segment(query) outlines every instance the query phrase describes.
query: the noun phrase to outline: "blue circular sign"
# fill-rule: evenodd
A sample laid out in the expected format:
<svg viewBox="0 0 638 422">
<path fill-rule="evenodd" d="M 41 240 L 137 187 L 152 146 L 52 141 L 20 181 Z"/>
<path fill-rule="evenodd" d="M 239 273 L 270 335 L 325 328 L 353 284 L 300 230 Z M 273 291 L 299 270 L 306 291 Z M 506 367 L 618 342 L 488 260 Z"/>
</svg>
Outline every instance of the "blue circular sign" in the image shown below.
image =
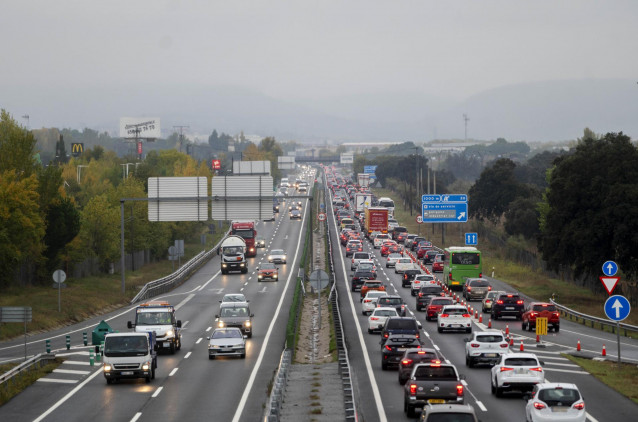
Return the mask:
<svg viewBox="0 0 638 422">
<path fill-rule="evenodd" d="M 602 269 L 603 273 L 608 276 L 613 276 L 617 273 L 618 269 L 618 268 L 617 264 L 613 261 L 607 261 L 603 264 Z"/>
<path fill-rule="evenodd" d="M 605 313 L 610 320 L 617 321 L 621 321 L 627 318 L 629 314 L 631 309 L 629 301 L 623 296 L 619 295 L 615 295 L 608 298 L 605 303 L 604 308 Z"/>
</svg>

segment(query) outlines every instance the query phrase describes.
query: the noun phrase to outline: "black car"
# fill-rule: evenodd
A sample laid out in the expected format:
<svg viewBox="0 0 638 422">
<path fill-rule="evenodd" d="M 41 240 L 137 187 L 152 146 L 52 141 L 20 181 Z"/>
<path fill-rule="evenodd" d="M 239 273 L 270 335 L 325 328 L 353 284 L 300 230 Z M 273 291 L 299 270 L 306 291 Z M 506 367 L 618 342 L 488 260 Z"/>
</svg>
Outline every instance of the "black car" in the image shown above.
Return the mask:
<svg viewBox="0 0 638 422">
<path fill-rule="evenodd" d="M 423 274 L 420 269 L 416 268 L 412 269 L 408 269 L 403 272 L 402 283 L 402 287 L 411 287 L 411 283 L 414 278 L 418 275 Z"/>
<path fill-rule="evenodd" d="M 443 288 L 439 285 L 429 284 L 431 285 L 426 285 L 419 288 L 419 291 L 416 296 L 416 310 L 420 311 L 426 308 L 430 301 L 431 297 L 436 296 L 444 296 Z"/>
<path fill-rule="evenodd" d="M 406 227 L 402 226 L 395 226 L 392 232 L 392 238 L 393 240 L 397 240 L 397 236 L 400 234 L 405 234 L 406 236 L 408 231 Z"/>
<path fill-rule="evenodd" d="M 396 310 L 399 316 L 406 316 L 407 307 L 401 296 L 395 295 L 388 296 L 377 298 L 377 307 L 394 307 Z"/>
<path fill-rule="evenodd" d="M 423 263 L 426 264 L 432 264 L 437 254 L 439 254 L 439 252 L 437 250 L 433 249 L 426 251 L 424 256 L 423 259 Z"/>
<path fill-rule="evenodd" d="M 419 242 L 427 240 L 424 237 L 420 236 L 419 236 L 415 238 L 414 239 L 412 243 L 410 249 L 415 252 L 418 246 Z"/>
<path fill-rule="evenodd" d="M 381 341 L 383 342 L 392 335 L 402 334 L 403 335 L 413 335 L 420 339 L 420 335 L 419 331 L 422 325 L 413 317 L 391 317 L 386 320 L 381 332 Z"/>
<path fill-rule="evenodd" d="M 359 290 L 366 280 L 375 280 L 376 276 L 374 272 L 370 270 L 365 269 L 363 270 L 359 270 L 355 271 L 352 277 L 351 282 L 351 291 Z"/>
<path fill-rule="evenodd" d="M 399 334 L 395 334 L 382 341 L 381 352 L 381 364 L 382 370 L 386 370 L 390 366 L 400 365 L 399 364 L 407 348 L 419 348 L 422 344 L 419 338 L 413 335 Z"/>
<path fill-rule="evenodd" d="M 503 316 L 515 316 L 517 320 L 521 320 L 524 310 L 524 301 L 519 294 L 511 293 L 505 293 L 499 295 L 492 304 L 491 313 L 491 317 L 494 321 Z"/>
<path fill-rule="evenodd" d="M 398 372 L 398 380 L 401 385 L 404 385 L 409 378 L 414 365 L 421 363 L 436 363 L 441 361 L 441 358 L 435 349 L 425 348 L 412 348 L 405 351 L 399 363 Z"/>
</svg>

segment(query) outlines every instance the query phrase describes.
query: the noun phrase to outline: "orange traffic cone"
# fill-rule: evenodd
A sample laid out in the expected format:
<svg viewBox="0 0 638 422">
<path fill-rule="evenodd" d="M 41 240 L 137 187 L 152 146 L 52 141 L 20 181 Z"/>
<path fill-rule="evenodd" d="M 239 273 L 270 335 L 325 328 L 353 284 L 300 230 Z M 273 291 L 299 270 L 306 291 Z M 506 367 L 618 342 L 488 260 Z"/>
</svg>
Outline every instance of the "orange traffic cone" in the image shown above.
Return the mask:
<svg viewBox="0 0 638 422">
<path fill-rule="evenodd" d="M 509 343 L 510 346 L 514 346 L 514 341 L 513 337 L 511 337 Z"/>
<path fill-rule="evenodd" d="M 478 318 L 478 312 L 476 309 L 474 312 L 474 317 L 477 318 Z"/>
<path fill-rule="evenodd" d="M 606 348 L 604 343 L 603 345 L 602 352 L 602 356 L 606 356 Z"/>
<path fill-rule="evenodd" d="M 581 345 L 580 340 L 578 340 L 577 345 L 577 351 L 579 351 L 580 353 L 581 349 Z"/>
<path fill-rule="evenodd" d="M 482 323 L 483 321 L 483 319 L 482 312 L 479 316 L 479 323 Z"/>
<path fill-rule="evenodd" d="M 506 327 L 505 334 L 508 335 L 510 334 L 509 330 L 509 326 L 507 324 Z"/>
<path fill-rule="evenodd" d="M 539 343 L 540 341 L 540 337 L 537 333 L 536 338 L 536 342 Z"/>
<path fill-rule="evenodd" d="M 491 317 L 488 322 L 488 328 L 492 328 Z"/>
<path fill-rule="evenodd" d="M 521 352 L 524 351 L 524 344 L 522 340 L 521 341 L 520 346 L 520 350 Z"/>
</svg>

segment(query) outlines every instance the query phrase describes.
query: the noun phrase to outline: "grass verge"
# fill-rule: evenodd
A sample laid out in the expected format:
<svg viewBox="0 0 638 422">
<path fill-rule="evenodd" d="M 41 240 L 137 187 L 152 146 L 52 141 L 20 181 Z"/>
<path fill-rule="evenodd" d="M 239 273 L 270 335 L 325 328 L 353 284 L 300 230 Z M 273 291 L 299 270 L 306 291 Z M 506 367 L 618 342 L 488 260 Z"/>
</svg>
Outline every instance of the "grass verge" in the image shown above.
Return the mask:
<svg viewBox="0 0 638 422">
<path fill-rule="evenodd" d="M 50 373 L 60 365 L 64 360 L 60 358 L 56 358 L 55 360 L 39 368 L 31 370 L 13 378 L 5 384 L 0 386 L 0 406 L 4 405 L 5 403 L 42 377 Z M 0 373 L 3 373 L 11 369 L 10 365 L 0 365 Z"/>
<path fill-rule="evenodd" d="M 589 359 L 575 357 L 570 355 L 562 355 L 581 367 L 606 385 L 638 404 L 638 369 L 637 365 L 622 363 L 619 367 L 617 363 L 608 361 L 597 361 Z"/>
</svg>

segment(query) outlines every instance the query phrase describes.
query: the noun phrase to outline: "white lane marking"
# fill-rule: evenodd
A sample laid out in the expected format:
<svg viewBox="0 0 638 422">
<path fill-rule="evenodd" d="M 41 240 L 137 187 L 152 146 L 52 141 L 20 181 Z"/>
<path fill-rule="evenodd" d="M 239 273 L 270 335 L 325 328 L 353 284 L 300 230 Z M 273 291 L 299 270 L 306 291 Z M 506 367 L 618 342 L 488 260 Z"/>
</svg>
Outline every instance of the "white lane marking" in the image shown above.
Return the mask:
<svg viewBox="0 0 638 422">
<path fill-rule="evenodd" d="M 76 374 L 81 375 L 85 375 L 90 373 L 91 371 L 72 370 L 62 369 L 54 369 L 53 372 L 54 373 Z"/>
<path fill-rule="evenodd" d="M 77 365 L 87 366 L 91 364 L 90 363 L 85 361 L 75 361 L 66 360 L 62 363 L 64 364 Z"/>
<path fill-rule="evenodd" d="M 71 397 L 78 391 L 99 374 L 102 372 L 102 367 L 97 370 L 80 384 L 62 398 L 38 417 L 32 422 L 40 422 L 65 402 Z"/>
<path fill-rule="evenodd" d="M 199 344 L 201 342 L 203 338 L 199 338 L 196 342 L 195 344 Z"/>
<path fill-rule="evenodd" d="M 440 351 L 440 348 L 435 344 L 433 344 L 433 347 L 438 351 Z"/>
<path fill-rule="evenodd" d="M 213 279 L 217 277 L 221 272 L 222 271 L 217 271 L 209 280 L 204 283 L 204 285 L 197 291 L 202 291 L 209 283 L 213 281 Z"/>
<path fill-rule="evenodd" d="M 182 300 L 179 304 L 175 306 L 175 310 L 178 310 L 183 306 L 195 296 L 195 294 L 189 294 L 186 298 Z"/>
<path fill-rule="evenodd" d="M 185 356 L 184 359 L 188 359 L 190 356 L 192 352 L 188 352 Z"/>
<path fill-rule="evenodd" d="M 182 328 L 185 328 L 188 324 L 190 321 L 186 320 L 188 321 L 186 321 L 182 324 Z"/>
<path fill-rule="evenodd" d="M 545 364 L 558 366 L 571 367 L 580 368 L 580 366 L 575 364 L 571 364 L 554 362 L 548 362 Z"/>
<path fill-rule="evenodd" d="M 481 401 L 476 401 L 477 406 L 482 410 L 482 411 L 487 412 L 487 409 Z"/>
<path fill-rule="evenodd" d="M 175 368 L 170 372 L 168 376 L 169 376 L 169 377 L 174 375 L 178 370 L 179 368 L 177 367 Z"/>
<path fill-rule="evenodd" d="M 265 336 L 263 344 L 256 362 L 254 366 L 234 415 L 232 422 L 238 422 L 244 410 L 247 400 L 264 357 L 270 337 L 284 301 L 285 297 L 285 293 L 288 289 L 293 273 L 291 270 L 283 290 L 284 294 L 282 294 L 280 300 Z M 298 256 L 302 237 L 301 235 L 302 231 L 299 232 L 299 233 L 295 256 L 292 262 L 293 266 L 296 261 Z M 301 227 L 304 227 L 306 217 L 306 213 L 304 213 Z"/>
<path fill-rule="evenodd" d="M 76 383 L 79 381 L 75 380 L 57 379 L 55 378 L 41 378 L 37 379 L 38 382 L 57 383 L 75 384 Z"/>
<path fill-rule="evenodd" d="M 347 295 L 350 303 L 352 315 L 357 329 L 357 332 L 362 349 L 364 360 L 370 381 L 371 381 L 370 385 L 372 389 L 375 402 L 380 421 L 383 422 L 387 422 L 386 414 L 373 370 L 372 369 L 367 347 L 364 340 L 357 312 L 355 308 L 351 293 Z M 343 254 L 339 253 L 342 265 L 344 278 L 344 282 L 346 285 L 346 290 L 349 290 L 347 281 L 347 277 L 345 269 L 346 268 L 344 260 Z M 333 219 L 333 225 L 337 231 L 337 229 L 335 221 Z M 388 282 L 390 281 L 388 277 Z"/>
<path fill-rule="evenodd" d="M 240 292 L 244 290 L 244 287 L 242 287 L 241 289 L 240 287 Z"/>
<path fill-rule="evenodd" d="M 156 391 L 153 393 L 152 398 L 156 398 L 161 392 L 163 390 L 163 386 L 159 386 L 161 387 L 158 387 Z"/>
<path fill-rule="evenodd" d="M 212 326 L 210 326 L 204 331 L 209 332 L 212 328 Z"/>
<path fill-rule="evenodd" d="M 142 414 L 141 412 L 137 412 L 134 416 L 130 421 L 131 422 L 135 422 L 140 418 Z"/>
<path fill-rule="evenodd" d="M 583 371 L 570 370 L 564 369 L 559 369 L 543 367 L 543 370 L 547 372 L 559 372 L 576 374 L 589 375 L 591 375 L 587 372 Z"/>
<path fill-rule="evenodd" d="M 600 337 L 585 334 L 578 332 L 567 330 L 561 327 L 561 332 L 565 332 L 580 336 L 585 337 L 596 339 L 603 342 L 612 342 L 616 343 L 616 339 L 611 340 Z M 621 341 L 621 345 L 624 346 L 634 347 L 638 348 L 638 344 L 634 344 Z"/>
</svg>

